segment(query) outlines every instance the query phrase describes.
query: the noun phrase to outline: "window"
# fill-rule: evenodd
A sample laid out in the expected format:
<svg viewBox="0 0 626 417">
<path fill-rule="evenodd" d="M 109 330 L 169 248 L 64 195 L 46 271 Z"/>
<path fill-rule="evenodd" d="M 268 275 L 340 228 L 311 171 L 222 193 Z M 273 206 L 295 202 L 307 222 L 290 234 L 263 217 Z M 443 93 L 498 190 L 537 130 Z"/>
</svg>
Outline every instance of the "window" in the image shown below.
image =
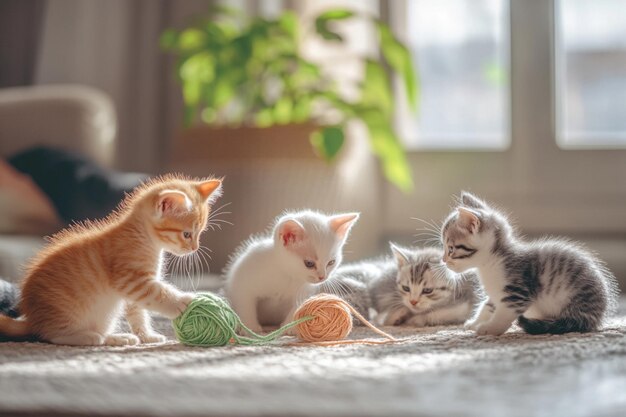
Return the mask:
<svg viewBox="0 0 626 417">
<path fill-rule="evenodd" d="M 556 2 L 556 38 L 557 70 L 556 74 L 557 90 L 557 141 L 561 147 L 572 148 L 626 147 L 626 8 L 623 0 L 561 0 Z"/>
<path fill-rule="evenodd" d="M 399 118 L 400 132 L 408 148 L 445 149 L 453 148 L 496 149 L 506 148 L 509 142 L 509 106 L 508 35 L 509 31 L 508 0 L 410 0 L 405 3 L 406 11 L 394 20 L 405 19 L 406 35 L 420 78 L 420 104 L 418 114 L 412 115 L 403 109 Z"/>
<path fill-rule="evenodd" d="M 384 184 L 385 231 L 391 236 L 406 229 L 406 219 L 417 216 L 424 219 L 439 219 L 449 208 L 450 196 L 469 189 L 512 210 L 518 226 L 527 233 L 577 235 L 623 234 L 626 230 L 626 217 L 624 213 L 626 156 L 626 0 L 404 0 L 381 2 L 381 10 L 388 13 L 396 31 L 410 44 L 420 71 L 422 92 L 420 112 L 416 115 L 404 113 L 398 116 L 402 136 L 410 150 L 409 159 L 415 173 L 416 193 L 405 195 Z M 465 152 L 482 149 L 501 149 L 497 152 Z"/>
</svg>

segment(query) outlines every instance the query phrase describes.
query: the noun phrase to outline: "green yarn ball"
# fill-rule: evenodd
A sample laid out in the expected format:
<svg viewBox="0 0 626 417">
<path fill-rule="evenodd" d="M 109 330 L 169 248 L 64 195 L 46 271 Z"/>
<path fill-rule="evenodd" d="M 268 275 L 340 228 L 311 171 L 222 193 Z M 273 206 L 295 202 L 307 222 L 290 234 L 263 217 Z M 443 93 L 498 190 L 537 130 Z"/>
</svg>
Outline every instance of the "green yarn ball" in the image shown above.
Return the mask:
<svg viewBox="0 0 626 417">
<path fill-rule="evenodd" d="M 233 338 L 238 339 L 236 330 L 240 323 L 236 314 L 224 299 L 214 294 L 208 293 L 200 293 L 191 302 L 186 309 L 180 316 L 173 320 L 173 325 L 177 339 L 183 344 L 195 346 L 224 346 L 230 343 Z"/>
<path fill-rule="evenodd" d="M 183 313 L 172 322 L 177 339 L 184 344 L 194 346 L 214 347 L 232 344 L 249 345 L 261 345 L 276 341 L 285 331 L 313 318 L 312 316 L 306 316 L 285 325 L 265 335 L 260 335 L 245 326 L 229 304 L 220 296 L 210 293 L 199 293 Z M 237 335 L 237 329 L 243 330 L 248 336 Z"/>
</svg>

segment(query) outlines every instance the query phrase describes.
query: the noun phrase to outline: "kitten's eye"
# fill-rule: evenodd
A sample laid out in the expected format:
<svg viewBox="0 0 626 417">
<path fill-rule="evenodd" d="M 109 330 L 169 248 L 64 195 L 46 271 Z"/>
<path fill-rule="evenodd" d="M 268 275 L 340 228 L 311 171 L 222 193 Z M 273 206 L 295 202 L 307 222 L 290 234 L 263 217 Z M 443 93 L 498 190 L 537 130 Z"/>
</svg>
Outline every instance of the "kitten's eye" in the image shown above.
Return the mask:
<svg viewBox="0 0 626 417">
<path fill-rule="evenodd" d="M 304 260 L 304 264 L 306 268 L 311 269 L 315 268 L 315 262 L 310 260 Z"/>
<path fill-rule="evenodd" d="M 335 264 L 336 260 L 332 260 L 328 262 L 327 266 L 331 266 Z"/>
<path fill-rule="evenodd" d="M 184 238 L 187 239 L 191 239 L 192 235 L 191 232 L 185 231 L 183 233 Z"/>
<path fill-rule="evenodd" d="M 423 288 L 422 291 L 423 294 L 431 294 L 433 292 L 433 288 Z"/>
<path fill-rule="evenodd" d="M 448 254 L 452 254 L 454 251 L 454 247 L 452 246 L 448 246 Z"/>
<path fill-rule="evenodd" d="M 407 286 L 402 286 L 402 290 L 406 292 L 410 292 L 410 288 Z"/>
</svg>

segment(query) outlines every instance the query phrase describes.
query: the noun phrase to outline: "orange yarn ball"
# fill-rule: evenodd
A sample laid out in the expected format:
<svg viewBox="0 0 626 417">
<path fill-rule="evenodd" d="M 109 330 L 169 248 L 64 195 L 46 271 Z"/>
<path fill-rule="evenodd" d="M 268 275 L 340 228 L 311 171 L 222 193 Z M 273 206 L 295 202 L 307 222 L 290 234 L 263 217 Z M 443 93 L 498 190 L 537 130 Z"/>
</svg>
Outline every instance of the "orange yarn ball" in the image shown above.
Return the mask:
<svg viewBox="0 0 626 417">
<path fill-rule="evenodd" d="M 352 323 L 351 308 L 347 305 L 345 301 L 338 297 L 330 294 L 319 294 L 308 299 L 297 309 L 294 315 L 294 319 L 297 320 L 311 315 L 312 319 L 300 323 L 295 327 L 299 338 L 308 342 L 317 342 L 338 341 L 347 337 L 352 329 Z"/>
</svg>

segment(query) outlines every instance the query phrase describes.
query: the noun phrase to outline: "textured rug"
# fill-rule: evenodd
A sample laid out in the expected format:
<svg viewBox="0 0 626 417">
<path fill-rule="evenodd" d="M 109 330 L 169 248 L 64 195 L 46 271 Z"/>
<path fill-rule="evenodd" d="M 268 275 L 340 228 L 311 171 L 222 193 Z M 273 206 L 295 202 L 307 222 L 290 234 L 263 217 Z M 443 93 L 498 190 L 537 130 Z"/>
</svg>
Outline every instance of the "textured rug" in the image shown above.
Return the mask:
<svg viewBox="0 0 626 417">
<path fill-rule="evenodd" d="M 70 348 L 37 343 L 0 343 L 0 413 L 7 415 L 71 415 L 180 416 L 212 415 L 227 416 L 482 416 L 626 416 L 626 309 L 622 308 L 617 318 L 601 333 L 557 336 L 528 336 L 514 328 L 502 337 L 479 337 L 458 327 L 437 327 L 418 330 L 410 328 L 387 328 L 405 341 L 390 345 L 353 345 L 334 347 L 281 346 L 204 348 L 185 347 L 173 341 L 165 344 L 123 348 Z M 354 337 L 373 337 L 366 329 L 360 328 L 353 332 Z M 159 321 L 160 328 L 172 335 L 168 322 Z"/>
</svg>

